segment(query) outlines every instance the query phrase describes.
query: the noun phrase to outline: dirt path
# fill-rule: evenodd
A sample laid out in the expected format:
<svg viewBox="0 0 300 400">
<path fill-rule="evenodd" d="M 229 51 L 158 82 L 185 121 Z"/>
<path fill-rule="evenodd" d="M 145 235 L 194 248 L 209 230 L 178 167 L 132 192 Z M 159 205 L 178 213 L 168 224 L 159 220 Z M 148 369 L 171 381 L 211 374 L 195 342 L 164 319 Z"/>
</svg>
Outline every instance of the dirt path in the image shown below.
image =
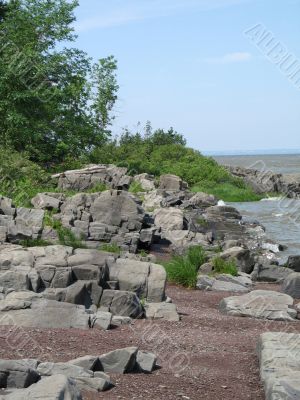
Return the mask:
<svg viewBox="0 0 300 400">
<path fill-rule="evenodd" d="M 245 318 L 223 316 L 218 311 L 218 305 L 221 299 L 229 294 L 187 290 L 169 285 L 168 294 L 178 306 L 179 312 L 183 314 L 181 323 L 138 321 L 133 325 L 108 331 L 54 330 L 30 329 L 24 330 L 4 327 L 0 327 L 0 358 L 39 358 L 43 360 L 64 361 L 88 354 L 101 354 L 117 348 L 136 345 L 143 349 L 152 351 L 159 355 L 161 367 L 151 375 L 134 374 L 112 377 L 117 387 L 108 392 L 99 394 L 85 393 L 83 398 L 87 400 L 110 399 L 133 399 L 156 400 L 180 399 L 239 400 L 243 399 L 264 400 L 264 394 L 259 380 L 258 361 L 255 352 L 256 342 L 260 333 L 270 330 L 275 331 L 290 331 L 300 332 L 300 323 L 268 322 Z M 265 285 L 258 288 L 277 289 L 275 285 Z"/>
</svg>

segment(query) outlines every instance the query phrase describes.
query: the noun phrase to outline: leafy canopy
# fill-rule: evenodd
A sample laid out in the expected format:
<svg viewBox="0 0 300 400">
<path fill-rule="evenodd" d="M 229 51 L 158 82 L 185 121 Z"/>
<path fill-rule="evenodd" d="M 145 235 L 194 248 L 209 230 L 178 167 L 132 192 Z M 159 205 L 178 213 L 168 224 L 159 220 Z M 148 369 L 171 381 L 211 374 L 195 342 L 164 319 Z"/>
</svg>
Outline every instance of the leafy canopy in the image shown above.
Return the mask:
<svg viewBox="0 0 300 400">
<path fill-rule="evenodd" d="M 78 4 L 78 0 L 12 0 L 6 4 L 0 2 L 0 145 L 20 151 L 28 151 L 31 159 L 43 163 L 60 161 L 71 154 L 73 158 L 90 151 L 94 146 L 101 145 L 110 133 L 109 128 L 112 118 L 110 114 L 117 99 L 117 90 L 116 75 L 117 63 L 113 57 L 102 59 L 95 66 L 86 53 L 78 49 L 64 46 L 75 39 L 72 25 L 75 20 L 74 11 Z"/>
</svg>

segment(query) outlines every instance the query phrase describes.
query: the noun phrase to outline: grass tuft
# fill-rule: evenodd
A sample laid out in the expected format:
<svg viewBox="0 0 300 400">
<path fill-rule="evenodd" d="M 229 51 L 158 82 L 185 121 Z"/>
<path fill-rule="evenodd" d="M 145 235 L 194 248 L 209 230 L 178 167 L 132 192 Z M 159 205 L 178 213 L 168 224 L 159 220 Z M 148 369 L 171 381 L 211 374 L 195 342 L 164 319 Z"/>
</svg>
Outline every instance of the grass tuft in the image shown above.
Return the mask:
<svg viewBox="0 0 300 400">
<path fill-rule="evenodd" d="M 191 288 L 195 288 L 197 281 L 197 277 L 200 266 L 206 262 L 206 255 L 204 249 L 200 246 L 194 246 L 189 248 L 186 255 L 182 256 L 175 256 L 168 262 L 164 264 L 167 274 L 169 281 L 176 283 L 183 286 Z"/>
<path fill-rule="evenodd" d="M 238 271 L 237 266 L 235 260 L 232 259 L 228 261 L 226 261 L 220 257 L 215 257 L 212 262 L 212 263 L 214 267 L 214 273 L 223 274 L 228 274 L 233 276 L 237 276 L 238 275 Z"/>
</svg>

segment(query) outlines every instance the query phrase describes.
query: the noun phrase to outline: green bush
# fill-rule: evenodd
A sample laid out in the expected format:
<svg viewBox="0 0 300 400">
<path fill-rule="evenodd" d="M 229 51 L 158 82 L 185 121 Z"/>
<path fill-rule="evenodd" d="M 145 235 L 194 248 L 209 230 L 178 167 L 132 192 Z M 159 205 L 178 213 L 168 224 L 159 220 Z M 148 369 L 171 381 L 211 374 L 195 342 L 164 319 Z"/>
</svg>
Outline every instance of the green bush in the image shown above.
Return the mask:
<svg viewBox="0 0 300 400">
<path fill-rule="evenodd" d="M 28 155 L 25 153 L 18 153 L 8 149 L 0 148 L 0 191 L 1 195 L 11 198 L 16 206 L 32 207 L 30 201 L 38 192 L 53 191 L 54 189 L 54 185 L 49 174 L 45 172 L 42 168 L 28 159 Z"/>
<path fill-rule="evenodd" d="M 87 246 L 81 241 L 83 240 L 78 239 L 70 229 L 60 226 L 56 228 L 59 240 L 59 244 L 66 246 L 72 247 L 73 249 L 82 248 L 87 248 Z"/>
<path fill-rule="evenodd" d="M 94 163 L 109 163 L 128 168 L 130 174 L 148 173 L 158 177 L 163 174 L 169 173 L 177 175 L 187 182 L 194 191 L 202 191 L 214 194 L 225 201 L 247 201 L 260 200 L 262 197 L 255 194 L 251 188 L 246 185 L 240 178 L 233 177 L 224 167 L 219 165 L 213 158 L 203 156 L 199 151 L 186 147 L 183 137 L 170 129 L 166 132 L 159 130 L 149 134 L 142 135 L 138 133 L 136 134 L 125 131 L 118 142 L 114 140 L 109 141 L 101 147 L 94 148 L 90 155 L 90 161 Z M 139 188 L 132 188 L 133 193 L 139 191 Z"/>
<path fill-rule="evenodd" d="M 130 192 L 135 194 L 141 192 L 145 192 L 145 191 L 142 187 L 140 183 L 141 182 L 134 181 L 130 184 L 129 191 Z"/>
<path fill-rule="evenodd" d="M 223 274 L 228 274 L 233 276 L 237 276 L 238 275 L 238 271 L 235 260 L 233 259 L 226 261 L 220 257 L 215 257 L 213 260 L 214 273 Z"/>
<path fill-rule="evenodd" d="M 206 257 L 205 252 L 201 246 L 194 246 L 190 247 L 186 255 L 182 256 L 173 256 L 171 260 L 164 264 L 167 274 L 169 280 L 174 283 L 187 287 L 191 288 L 195 288 L 197 281 L 197 277 L 200 266 L 206 262 Z"/>
<path fill-rule="evenodd" d="M 120 254 L 121 250 L 119 246 L 117 244 L 113 243 L 108 243 L 100 246 L 100 250 L 103 251 L 113 253 Z"/>
<path fill-rule="evenodd" d="M 51 243 L 45 240 L 41 239 L 26 239 L 21 241 L 20 244 L 25 247 L 42 247 L 46 246 L 51 245 Z"/>
</svg>

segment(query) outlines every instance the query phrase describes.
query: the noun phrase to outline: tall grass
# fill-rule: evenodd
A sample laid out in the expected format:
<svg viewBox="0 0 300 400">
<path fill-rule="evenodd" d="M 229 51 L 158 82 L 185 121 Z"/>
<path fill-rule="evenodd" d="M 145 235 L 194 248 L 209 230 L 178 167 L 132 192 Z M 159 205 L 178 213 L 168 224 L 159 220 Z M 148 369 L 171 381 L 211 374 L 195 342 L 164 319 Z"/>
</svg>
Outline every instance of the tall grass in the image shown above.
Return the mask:
<svg viewBox="0 0 300 400">
<path fill-rule="evenodd" d="M 226 261 L 220 257 L 215 257 L 212 262 L 214 269 L 214 273 L 223 274 L 228 274 L 233 276 L 237 276 L 238 275 L 238 271 L 237 266 L 235 260 L 230 260 Z"/>
<path fill-rule="evenodd" d="M 173 256 L 171 260 L 164 264 L 167 274 L 169 281 L 179 284 L 186 287 L 192 288 L 196 287 L 198 271 L 201 265 L 206 262 L 206 255 L 204 249 L 200 246 L 194 246 L 189 248 L 187 254 L 183 256 Z"/>
</svg>

